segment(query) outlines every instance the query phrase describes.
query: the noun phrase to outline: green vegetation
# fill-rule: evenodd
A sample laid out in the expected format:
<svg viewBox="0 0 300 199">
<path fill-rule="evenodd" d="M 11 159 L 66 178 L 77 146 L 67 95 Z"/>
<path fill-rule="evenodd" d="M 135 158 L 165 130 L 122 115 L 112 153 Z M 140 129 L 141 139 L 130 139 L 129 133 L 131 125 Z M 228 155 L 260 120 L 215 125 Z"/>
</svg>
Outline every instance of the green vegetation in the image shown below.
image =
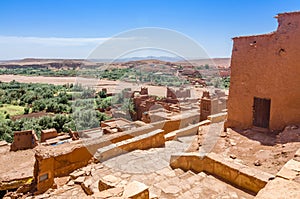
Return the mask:
<svg viewBox="0 0 300 199">
<path fill-rule="evenodd" d="M 229 89 L 230 83 L 230 77 L 224 77 L 226 78 L 222 78 L 222 84 L 224 88 Z"/>
<path fill-rule="evenodd" d="M 135 114 L 134 105 L 132 99 L 124 99 L 124 101 L 121 109 L 126 112 L 128 112 L 132 114 Z"/>
<path fill-rule="evenodd" d="M 2 116 L 2 119 L 6 117 L 7 115 L 11 116 L 23 114 L 24 112 L 24 107 L 22 106 L 7 104 L 1 104 L 0 109 L 0 119 Z M 1 118 L 0 120 L 1 122 Z"/>
<path fill-rule="evenodd" d="M 1 75 L 6 74 L 22 75 L 31 76 L 75 76 L 77 75 L 77 71 L 72 69 L 66 70 L 59 70 L 55 71 L 50 69 L 41 67 L 37 65 L 36 67 L 26 67 L 20 68 L 22 67 L 16 68 L 0 68 L 0 73 Z"/>
<path fill-rule="evenodd" d="M 0 68 L 0 74 L 8 74 L 34 76 L 66 76 L 70 77 L 71 76 L 78 76 L 95 78 L 113 80 L 123 80 L 131 82 L 146 82 L 151 83 L 156 85 L 169 86 L 179 86 L 188 82 L 186 79 L 177 77 L 172 74 L 165 74 L 161 72 L 157 71 L 156 72 L 152 71 L 141 71 L 141 69 L 135 68 L 123 68 L 121 69 L 115 68 L 103 70 L 87 69 L 74 70 L 72 69 L 65 70 L 61 69 L 56 71 L 45 68 L 41 68 L 35 67 L 36 68 L 29 67 L 24 68 L 18 68 L 14 69 L 4 68 Z M 161 67 L 162 69 L 165 67 Z"/>
<path fill-rule="evenodd" d="M 106 97 L 106 93 L 101 92 L 97 93 L 92 89 L 88 88 L 84 88 L 80 85 L 67 84 L 65 85 L 34 84 L 21 83 L 14 81 L 7 83 L 0 82 L 0 139 L 11 143 L 13 139 L 13 132 L 16 131 L 27 130 L 31 129 L 35 130 L 38 136 L 39 136 L 42 129 L 54 128 L 59 132 L 68 132 L 69 129 L 76 130 L 98 127 L 100 121 L 110 119 L 105 113 L 101 113 L 96 109 L 108 109 L 111 105 L 112 97 Z M 15 121 L 11 120 L 11 116 L 20 115 L 24 114 L 25 115 L 36 112 L 52 113 L 54 116 L 45 116 L 38 118 L 23 118 Z"/>
<path fill-rule="evenodd" d="M 97 109 L 105 109 L 109 108 L 112 104 L 112 97 L 108 97 L 104 98 L 96 98 L 96 105 Z"/>
<path fill-rule="evenodd" d="M 70 116 L 66 115 L 59 114 L 52 117 L 46 116 L 39 118 L 25 118 L 18 120 L 14 121 L 10 120 L 6 120 L 5 122 L 1 122 L 0 127 L 0 138 L 1 140 L 5 140 L 8 142 L 12 142 L 13 140 L 13 131 L 17 131 L 33 129 L 37 134 L 39 138 L 41 130 L 50 128 L 54 128 L 59 132 L 68 132 L 68 128 L 75 130 L 75 126 L 72 122 L 72 118 Z"/>
<path fill-rule="evenodd" d="M 29 107 L 31 107 L 32 112 L 46 111 L 56 113 L 71 113 L 71 105 L 68 101 L 72 99 L 72 95 L 67 94 L 66 91 L 71 89 L 66 86 L 59 86 L 44 84 L 31 84 L 21 83 L 14 81 L 9 82 L 11 83 L 0 83 L 0 102 L 4 111 L 6 110 L 10 115 L 14 115 L 23 114 L 25 107 L 28 114 L 29 112 Z"/>
<path fill-rule="evenodd" d="M 230 83 L 230 77 L 226 77 L 222 78 L 220 77 L 216 77 L 212 79 L 208 82 L 207 81 L 207 86 L 214 86 L 215 88 L 228 89 L 229 89 Z"/>
<path fill-rule="evenodd" d="M 131 114 L 135 114 L 133 102 L 128 99 L 124 99 L 122 93 L 112 97 L 108 97 L 104 91 L 97 92 L 90 88 L 86 88 L 77 84 L 56 85 L 44 84 L 29 84 L 12 81 L 8 83 L 4 83 L 0 81 L 0 139 L 11 142 L 13 138 L 13 131 L 34 129 L 39 136 L 41 129 L 56 128 L 58 132 L 65 132 L 69 129 L 75 130 L 81 130 L 91 128 L 98 127 L 100 121 L 110 119 L 104 112 L 111 109 L 112 104 L 121 104 L 121 110 Z M 95 68 L 84 68 L 79 70 L 71 69 L 50 70 L 49 68 L 35 67 L 14 68 L 9 69 L 5 68 L 0 68 L 0 74 L 8 74 L 55 76 L 81 76 L 112 80 L 121 80 L 140 83 L 145 82 L 156 85 L 167 86 L 179 86 L 188 83 L 186 79 L 175 76 L 173 73 L 156 71 L 151 70 L 143 71 L 139 68 L 134 68 L 98 70 Z M 213 86 L 217 88 L 229 88 L 231 78 L 207 77 L 207 86 Z M 10 119 L 16 115 L 29 114 L 33 112 L 42 112 L 53 113 L 53 117 L 46 116 L 38 118 L 25 118 L 14 121 Z M 210 65 L 202 65 L 196 69 L 210 69 Z M 160 68 L 164 69 L 165 65 Z"/>
</svg>

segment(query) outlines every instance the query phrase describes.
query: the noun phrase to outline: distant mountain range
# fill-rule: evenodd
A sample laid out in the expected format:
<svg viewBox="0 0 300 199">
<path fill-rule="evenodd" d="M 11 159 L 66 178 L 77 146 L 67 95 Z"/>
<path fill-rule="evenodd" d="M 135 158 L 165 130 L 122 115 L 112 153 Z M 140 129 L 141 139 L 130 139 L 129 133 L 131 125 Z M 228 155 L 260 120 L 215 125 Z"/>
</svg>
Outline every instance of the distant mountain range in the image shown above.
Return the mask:
<svg viewBox="0 0 300 199">
<path fill-rule="evenodd" d="M 160 56 L 147 56 L 145 57 L 130 57 L 126 58 L 112 59 L 89 59 L 89 61 L 98 62 L 126 62 L 133 61 L 150 60 L 157 60 L 169 62 L 174 62 L 181 61 L 184 59 L 177 57 Z"/>
<path fill-rule="evenodd" d="M 66 65 L 73 64 L 94 65 L 100 63 L 107 63 L 111 62 L 118 63 L 123 63 L 135 61 L 141 61 L 146 60 L 150 61 L 153 60 L 153 61 L 157 60 L 165 62 L 170 62 L 183 65 L 206 65 L 204 64 L 219 66 L 229 67 L 230 65 L 230 58 L 223 58 L 201 59 L 195 59 L 185 60 L 181 58 L 177 57 L 157 56 L 149 56 L 145 57 L 134 57 L 115 59 L 116 60 L 110 59 L 49 59 L 29 58 L 17 60 L 6 60 L 0 61 L 0 66 L 17 65 L 21 66 L 36 65 L 52 64 L 55 63 Z"/>
</svg>

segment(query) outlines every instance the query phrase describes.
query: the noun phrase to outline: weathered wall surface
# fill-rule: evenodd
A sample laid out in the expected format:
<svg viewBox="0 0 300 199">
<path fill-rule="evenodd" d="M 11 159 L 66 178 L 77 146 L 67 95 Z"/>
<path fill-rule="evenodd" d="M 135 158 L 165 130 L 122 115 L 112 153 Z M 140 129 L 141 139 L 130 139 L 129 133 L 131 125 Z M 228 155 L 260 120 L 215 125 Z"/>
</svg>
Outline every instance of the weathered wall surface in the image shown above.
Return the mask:
<svg viewBox="0 0 300 199">
<path fill-rule="evenodd" d="M 89 161 L 93 156 L 85 146 L 79 145 L 66 153 L 48 156 L 47 158 L 47 154 L 36 154 L 36 161 L 35 165 L 34 176 L 37 182 L 37 193 L 41 193 L 47 190 L 53 185 L 54 181 L 54 177 L 59 177 L 67 175 L 71 172 L 77 169 L 87 165 Z M 41 177 L 45 175 L 47 175 L 44 180 Z"/>
<path fill-rule="evenodd" d="M 99 161 L 104 161 L 108 159 L 137 149 L 143 150 L 151 148 L 160 147 L 164 146 L 165 142 L 164 133 L 164 131 L 160 129 L 155 130 L 149 133 L 145 134 L 129 139 L 98 149 L 97 153 L 95 155 Z"/>
<path fill-rule="evenodd" d="M 228 103 L 228 119 L 227 126 L 241 128 L 247 128 L 252 127 L 252 120 L 253 114 L 252 109 L 254 97 L 265 98 L 271 99 L 270 121 L 269 125 L 270 129 L 281 129 L 288 124 L 295 124 L 300 123 L 300 58 L 299 54 L 300 50 L 300 11 L 293 13 L 278 14 L 278 21 L 279 25 L 277 31 L 269 34 L 234 38 L 234 42 L 231 63 L 231 82 Z"/>
<path fill-rule="evenodd" d="M 57 129 L 51 128 L 53 129 L 43 130 L 41 132 L 41 142 L 44 142 L 48 139 L 54 138 L 58 136 L 58 134 L 56 130 Z"/>
<path fill-rule="evenodd" d="M 27 130 L 25 131 L 18 131 L 14 132 L 14 138 L 13 142 L 11 146 L 11 151 L 23 150 L 28 149 L 35 148 L 33 147 L 37 146 L 37 140 L 38 140 L 36 135 L 34 131 L 35 130 Z"/>
<path fill-rule="evenodd" d="M 184 128 L 190 125 L 191 124 L 195 124 L 199 122 L 200 118 L 200 113 L 199 113 L 195 111 L 188 111 L 186 112 L 169 118 L 169 120 L 159 121 L 160 122 L 151 123 L 155 128 L 156 129 L 160 129 L 164 130 L 164 133 L 167 134 L 171 132 L 179 129 Z"/>
<path fill-rule="evenodd" d="M 48 189 L 53 185 L 54 181 L 54 162 L 53 164 L 54 159 L 53 157 L 45 158 L 42 157 L 38 155 L 36 155 L 36 160 L 34 168 L 34 175 L 36 186 L 36 193 L 42 193 Z M 47 179 L 43 180 L 40 180 L 41 176 L 43 176 L 44 175 L 48 175 Z"/>
<path fill-rule="evenodd" d="M 212 121 L 210 122 L 212 123 L 216 123 L 225 121 L 227 117 L 227 113 L 226 112 L 224 113 L 219 113 L 208 116 L 208 120 Z"/>
</svg>

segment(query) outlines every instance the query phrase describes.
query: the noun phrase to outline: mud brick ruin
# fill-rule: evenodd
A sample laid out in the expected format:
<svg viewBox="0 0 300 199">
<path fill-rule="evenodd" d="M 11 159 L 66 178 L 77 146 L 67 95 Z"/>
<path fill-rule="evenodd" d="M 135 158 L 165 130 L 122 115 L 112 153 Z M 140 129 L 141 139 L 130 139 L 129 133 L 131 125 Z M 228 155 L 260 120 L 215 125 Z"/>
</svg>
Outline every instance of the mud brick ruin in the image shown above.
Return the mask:
<svg viewBox="0 0 300 199">
<path fill-rule="evenodd" d="M 300 94 L 299 90 L 300 80 L 300 72 L 299 68 L 300 58 L 299 54 L 300 50 L 300 16 L 299 12 L 277 14 L 276 18 L 278 21 L 278 27 L 276 31 L 268 34 L 237 37 L 233 38 L 234 43 L 232 52 L 230 93 L 228 101 L 228 119 L 227 126 L 241 128 L 249 128 L 253 126 L 274 130 L 282 129 L 287 125 L 293 123 L 300 123 Z"/>
<path fill-rule="evenodd" d="M 45 142 L 47 139 L 56 138 L 58 135 L 57 131 L 55 130 L 57 129 L 51 128 L 53 129 L 41 130 L 41 142 Z"/>
<path fill-rule="evenodd" d="M 226 112 L 226 107 L 227 97 L 224 92 L 220 91 L 221 90 L 216 90 L 215 93 L 211 94 L 207 91 L 204 91 L 201 99 L 200 106 L 200 110 L 201 112 L 200 117 L 200 121 L 205 120 L 209 117 L 208 116 L 223 112 Z"/>
<path fill-rule="evenodd" d="M 9 150 L 13 151 L 29 149 L 31 149 L 37 146 L 38 144 L 38 138 L 34 131 L 35 130 L 28 130 L 24 131 L 18 131 L 14 132 L 14 139 L 12 144 L 11 145 L 11 149 Z"/>
</svg>

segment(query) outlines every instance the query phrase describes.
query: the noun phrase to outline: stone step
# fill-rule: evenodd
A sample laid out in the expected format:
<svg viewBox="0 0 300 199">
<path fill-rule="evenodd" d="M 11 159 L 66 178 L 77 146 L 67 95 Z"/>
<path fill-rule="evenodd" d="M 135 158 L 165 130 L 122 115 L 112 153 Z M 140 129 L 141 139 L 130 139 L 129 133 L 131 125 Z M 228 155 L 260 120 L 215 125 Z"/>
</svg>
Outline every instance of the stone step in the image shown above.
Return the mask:
<svg viewBox="0 0 300 199">
<path fill-rule="evenodd" d="M 237 164 L 219 155 L 214 153 L 210 153 L 203 157 L 196 153 L 183 153 L 174 155 L 171 156 L 170 164 L 172 168 L 181 168 L 187 171 L 189 170 L 193 170 L 197 172 L 206 172 L 210 174 L 215 175 L 239 187 L 255 193 L 262 189 L 270 180 L 274 179 L 275 176 L 265 172 L 249 167 L 245 165 Z"/>
</svg>

